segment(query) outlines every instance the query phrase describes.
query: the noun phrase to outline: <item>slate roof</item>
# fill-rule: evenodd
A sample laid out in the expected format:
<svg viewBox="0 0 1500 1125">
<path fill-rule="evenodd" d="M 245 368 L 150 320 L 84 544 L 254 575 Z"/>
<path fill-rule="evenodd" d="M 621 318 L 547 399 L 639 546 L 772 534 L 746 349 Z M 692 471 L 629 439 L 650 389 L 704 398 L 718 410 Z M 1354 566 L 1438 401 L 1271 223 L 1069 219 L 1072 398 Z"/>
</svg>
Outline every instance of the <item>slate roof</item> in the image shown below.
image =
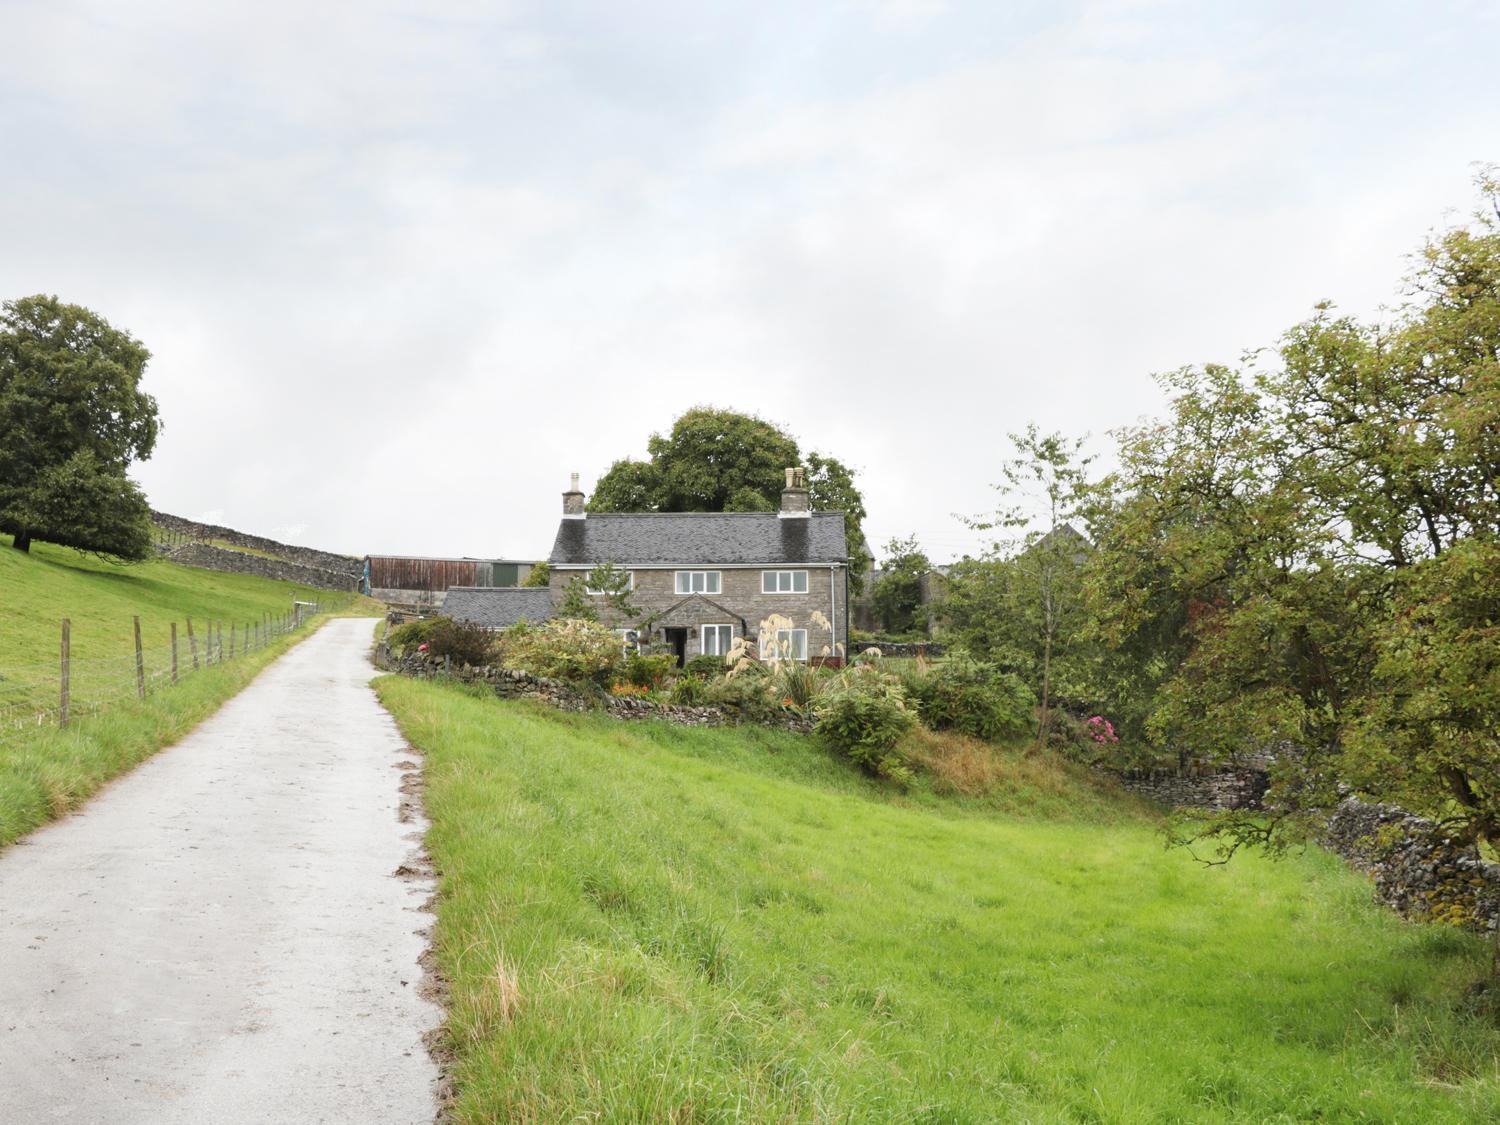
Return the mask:
<svg viewBox="0 0 1500 1125">
<path fill-rule="evenodd" d="M 551 592 L 548 588 L 502 587 L 451 587 L 447 592 L 441 607 L 442 614 L 455 620 L 497 629 L 507 628 L 523 619 L 535 623 L 550 619 L 555 612 Z"/>
<path fill-rule="evenodd" d="M 554 565 L 596 565 L 601 564 L 683 566 L 737 564 L 824 564 L 847 561 L 848 555 L 842 512 L 815 512 L 804 518 L 782 518 L 776 513 L 589 513 L 584 519 L 561 519 L 549 562 Z"/>
</svg>

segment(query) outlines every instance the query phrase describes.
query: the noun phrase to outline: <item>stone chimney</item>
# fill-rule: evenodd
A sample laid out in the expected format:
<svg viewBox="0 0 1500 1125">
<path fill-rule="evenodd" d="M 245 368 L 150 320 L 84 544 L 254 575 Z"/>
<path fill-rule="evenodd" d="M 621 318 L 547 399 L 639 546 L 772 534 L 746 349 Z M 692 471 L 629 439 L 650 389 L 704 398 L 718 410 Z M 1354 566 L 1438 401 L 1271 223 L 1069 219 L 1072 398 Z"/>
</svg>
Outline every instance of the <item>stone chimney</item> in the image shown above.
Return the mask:
<svg viewBox="0 0 1500 1125">
<path fill-rule="evenodd" d="M 564 518 L 573 518 L 580 519 L 585 518 L 585 511 L 584 507 L 585 495 L 579 488 L 579 474 L 575 471 L 571 476 L 571 486 L 569 490 L 563 493 L 563 510 Z"/>
<path fill-rule="evenodd" d="M 781 495 L 781 506 L 779 514 L 781 518 L 808 518 L 811 512 L 809 491 L 806 484 L 805 468 L 797 467 L 785 469 L 785 486 Z"/>
</svg>

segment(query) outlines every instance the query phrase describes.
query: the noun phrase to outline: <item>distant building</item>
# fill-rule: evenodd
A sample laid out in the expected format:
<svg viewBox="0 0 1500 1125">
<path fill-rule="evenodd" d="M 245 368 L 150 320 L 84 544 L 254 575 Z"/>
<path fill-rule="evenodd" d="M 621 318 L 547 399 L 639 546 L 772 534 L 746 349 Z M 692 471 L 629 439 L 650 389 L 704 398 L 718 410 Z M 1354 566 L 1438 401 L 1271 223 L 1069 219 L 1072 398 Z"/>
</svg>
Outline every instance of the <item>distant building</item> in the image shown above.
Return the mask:
<svg viewBox="0 0 1500 1125">
<path fill-rule="evenodd" d="M 442 607 L 448 591 L 455 587 L 518 587 L 532 569 L 534 562 L 518 560 L 491 560 L 371 555 L 364 559 L 363 592 L 388 604 L 419 609 L 437 609 Z"/>
</svg>

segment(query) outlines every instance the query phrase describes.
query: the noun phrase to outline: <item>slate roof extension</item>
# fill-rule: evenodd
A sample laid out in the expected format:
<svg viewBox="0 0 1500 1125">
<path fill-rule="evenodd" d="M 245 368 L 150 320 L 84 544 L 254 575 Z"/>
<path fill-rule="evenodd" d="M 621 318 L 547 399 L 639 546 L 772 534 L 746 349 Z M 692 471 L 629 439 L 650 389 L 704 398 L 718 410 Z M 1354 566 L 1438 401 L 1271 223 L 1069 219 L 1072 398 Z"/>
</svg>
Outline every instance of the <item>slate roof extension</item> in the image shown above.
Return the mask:
<svg viewBox="0 0 1500 1125">
<path fill-rule="evenodd" d="M 804 518 L 782 518 L 776 513 L 589 513 L 585 518 L 561 520 L 549 561 L 554 566 L 614 564 L 621 566 L 653 566 L 825 564 L 848 562 L 843 513 L 815 512 Z"/>
<path fill-rule="evenodd" d="M 553 617 L 554 609 L 551 591 L 546 588 L 506 587 L 452 587 L 447 592 L 442 605 L 441 613 L 456 620 L 494 629 L 508 628 L 522 620 L 538 623 Z"/>
</svg>

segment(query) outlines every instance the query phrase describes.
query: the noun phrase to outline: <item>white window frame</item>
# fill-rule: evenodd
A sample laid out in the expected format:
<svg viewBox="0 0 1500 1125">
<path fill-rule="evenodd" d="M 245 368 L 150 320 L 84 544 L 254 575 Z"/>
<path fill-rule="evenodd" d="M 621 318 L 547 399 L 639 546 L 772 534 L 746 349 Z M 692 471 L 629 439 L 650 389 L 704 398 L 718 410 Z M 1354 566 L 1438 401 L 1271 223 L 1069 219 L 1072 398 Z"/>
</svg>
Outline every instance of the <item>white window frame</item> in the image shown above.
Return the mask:
<svg viewBox="0 0 1500 1125">
<path fill-rule="evenodd" d="M 717 570 L 679 570 L 675 572 L 674 587 L 676 595 L 709 594 L 719 595 L 722 590 L 722 573 Z M 704 588 L 700 590 L 693 589 L 693 578 L 702 574 Z"/>
<path fill-rule="evenodd" d="M 778 629 L 775 635 L 775 659 L 786 659 L 802 662 L 807 660 L 807 632 L 806 628 Z M 791 639 L 790 653 L 784 656 L 784 636 Z"/>
<path fill-rule="evenodd" d="M 809 592 L 810 583 L 807 570 L 763 570 L 762 575 L 762 594 L 805 594 Z M 798 575 L 801 579 L 802 589 L 796 589 Z M 782 578 L 786 578 L 786 589 L 781 588 Z"/>
<path fill-rule="evenodd" d="M 605 591 L 592 589 L 587 587 L 587 576 L 585 576 L 585 593 L 590 596 L 607 596 Z M 627 592 L 634 592 L 634 571 L 626 571 L 627 583 Z"/>
<path fill-rule="evenodd" d="M 726 656 L 733 645 L 735 637 L 734 625 L 730 623 L 705 623 L 699 626 L 700 634 L 700 655 Z M 712 630 L 716 637 L 721 635 L 718 630 L 728 630 L 727 639 L 719 651 L 710 651 L 707 644 L 707 637 Z"/>
<path fill-rule="evenodd" d="M 641 646 L 641 630 L 630 628 L 616 628 L 615 633 L 620 639 L 623 657 L 639 654 Z M 632 643 L 627 636 L 632 633 L 636 633 L 636 640 Z"/>
</svg>

